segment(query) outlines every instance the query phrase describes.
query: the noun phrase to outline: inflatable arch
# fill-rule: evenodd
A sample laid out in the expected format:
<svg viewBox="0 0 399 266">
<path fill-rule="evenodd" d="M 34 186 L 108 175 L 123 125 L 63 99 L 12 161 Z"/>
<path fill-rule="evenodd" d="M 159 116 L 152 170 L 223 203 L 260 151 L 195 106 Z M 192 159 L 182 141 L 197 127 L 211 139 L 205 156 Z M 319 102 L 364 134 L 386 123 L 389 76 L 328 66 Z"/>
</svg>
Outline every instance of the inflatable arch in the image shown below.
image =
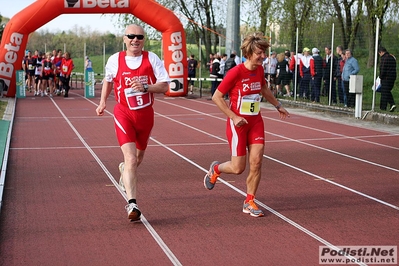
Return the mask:
<svg viewBox="0 0 399 266">
<path fill-rule="evenodd" d="M 156 29 L 162 32 L 162 38 L 164 61 L 165 66 L 170 76 L 171 80 L 167 96 L 184 96 L 187 92 L 187 70 L 186 41 L 183 27 L 180 21 L 171 11 L 152 0 L 38 0 L 18 13 L 8 22 L 3 34 L 0 46 L 0 84 L 3 88 L 7 97 L 15 97 L 16 91 L 16 71 L 21 69 L 29 34 L 53 19 L 62 14 L 73 14 L 96 13 L 100 14 L 107 13 L 131 13 L 141 20 L 147 23 Z"/>
</svg>

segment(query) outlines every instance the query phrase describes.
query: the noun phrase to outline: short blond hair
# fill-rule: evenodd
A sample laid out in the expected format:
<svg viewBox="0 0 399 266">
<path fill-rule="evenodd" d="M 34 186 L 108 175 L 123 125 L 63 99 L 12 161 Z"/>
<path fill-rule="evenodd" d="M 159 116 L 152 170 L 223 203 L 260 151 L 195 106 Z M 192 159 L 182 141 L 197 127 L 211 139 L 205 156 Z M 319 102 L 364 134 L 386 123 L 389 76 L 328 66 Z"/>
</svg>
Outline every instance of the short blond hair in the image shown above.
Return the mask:
<svg viewBox="0 0 399 266">
<path fill-rule="evenodd" d="M 256 49 L 256 48 L 261 49 L 264 53 L 270 47 L 269 43 L 267 39 L 263 34 L 262 32 L 254 32 L 254 33 L 247 35 L 243 41 L 241 48 L 243 56 L 248 59 L 253 54 Z"/>
<path fill-rule="evenodd" d="M 283 62 L 281 61 L 285 60 L 285 54 L 283 53 L 279 53 L 278 55 L 277 53 L 277 57 L 276 55 L 278 62 Z"/>
</svg>

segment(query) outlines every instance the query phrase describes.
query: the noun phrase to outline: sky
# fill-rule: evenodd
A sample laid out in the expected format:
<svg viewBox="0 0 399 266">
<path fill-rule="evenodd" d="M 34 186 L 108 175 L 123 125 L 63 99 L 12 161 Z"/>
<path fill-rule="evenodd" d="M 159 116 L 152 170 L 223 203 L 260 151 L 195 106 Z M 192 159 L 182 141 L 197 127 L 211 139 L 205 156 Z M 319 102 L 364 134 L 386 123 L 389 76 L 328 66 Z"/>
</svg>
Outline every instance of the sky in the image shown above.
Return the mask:
<svg viewBox="0 0 399 266">
<path fill-rule="evenodd" d="M 109 14 L 104 15 L 100 14 L 69 14 L 65 15 L 61 15 L 39 28 L 38 31 L 43 30 L 47 30 L 54 33 L 56 32 L 72 30 L 76 26 L 81 27 L 84 29 L 90 28 L 91 30 L 95 30 L 102 33 L 109 32 L 114 33 L 119 33 L 121 30 L 117 27 L 115 25 L 116 16 Z M 0 13 L 3 17 L 12 18 L 16 14 L 37 0 L 15 0 L 7 4 L 3 3 L 0 9 Z"/>
</svg>

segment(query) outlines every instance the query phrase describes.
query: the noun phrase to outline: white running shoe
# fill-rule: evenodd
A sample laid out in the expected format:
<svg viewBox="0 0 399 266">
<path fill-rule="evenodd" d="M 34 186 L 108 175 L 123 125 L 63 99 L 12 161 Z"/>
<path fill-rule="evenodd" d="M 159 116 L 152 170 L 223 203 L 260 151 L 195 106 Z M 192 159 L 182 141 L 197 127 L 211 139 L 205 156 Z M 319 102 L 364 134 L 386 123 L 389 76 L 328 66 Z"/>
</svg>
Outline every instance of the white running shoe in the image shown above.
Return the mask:
<svg viewBox="0 0 399 266">
<path fill-rule="evenodd" d="M 137 204 L 133 203 L 130 203 L 126 205 L 125 208 L 128 214 L 128 219 L 130 219 L 132 221 L 136 221 L 140 220 L 141 212 L 139 209 Z"/>
</svg>

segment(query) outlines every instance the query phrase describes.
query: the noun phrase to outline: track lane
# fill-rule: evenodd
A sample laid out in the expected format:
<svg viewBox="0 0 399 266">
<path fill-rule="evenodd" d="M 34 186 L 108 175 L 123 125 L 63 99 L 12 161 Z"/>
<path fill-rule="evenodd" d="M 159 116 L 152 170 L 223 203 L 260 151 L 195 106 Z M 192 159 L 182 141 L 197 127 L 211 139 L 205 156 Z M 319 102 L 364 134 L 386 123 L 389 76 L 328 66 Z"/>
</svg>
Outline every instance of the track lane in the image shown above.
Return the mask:
<svg viewBox="0 0 399 266">
<path fill-rule="evenodd" d="M 208 103 L 190 103 L 190 105 L 207 106 L 204 119 L 196 111 L 194 115 L 186 110 L 181 115 L 181 109 L 170 108 L 163 114 L 163 106 L 157 102 L 155 107 L 158 114 L 149 147 L 140 172 L 140 204 L 148 221 L 183 265 L 206 265 L 222 263 L 256 263 L 260 261 L 275 265 L 287 265 L 295 261 L 297 265 L 317 265 L 317 250 L 321 242 L 278 217 L 270 214 L 264 219 L 254 219 L 241 213 L 240 208 L 242 197 L 237 195 L 237 191 L 222 183 L 217 184 L 217 192 L 204 190 L 202 183 L 202 178 L 212 158 L 229 158 L 228 148 L 224 142 L 224 117 L 215 113 Z M 260 193 L 258 199 L 291 220 L 332 243 L 353 243 L 357 245 L 367 243 L 375 243 L 386 237 L 384 241 L 393 242 L 386 230 L 382 230 L 380 238 L 376 238 L 377 227 L 390 228 L 397 223 L 395 212 L 357 196 L 347 191 L 332 187 L 327 183 L 318 181 L 306 174 L 283 166 L 279 163 L 267 158 L 263 169 L 264 175 L 261 186 L 265 193 Z M 106 118 L 96 121 L 103 126 L 95 128 L 96 123 L 92 123 L 90 117 L 98 120 L 83 109 L 94 111 L 95 107 L 86 107 L 76 113 L 73 108 L 65 106 L 65 112 L 73 125 L 104 164 L 113 178 L 118 179 L 117 163 L 121 156 L 119 148 L 115 146 L 115 138 L 112 131 L 112 119 Z M 276 133 L 276 137 L 269 135 L 265 154 L 280 159 L 291 150 L 299 150 L 304 145 L 281 139 Z M 111 182 L 105 182 L 109 196 L 114 195 L 116 204 L 101 206 L 112 209 L 109 215 L 113 215 L 121 223 L 114 225 L 113 230 L 118 232 L 125 224 L 121 217 L 121 200 Z M 139 259 L 152 254 L 154 261 L 165 261 L 165 257 L 159 249 L 153 247 L 153 240 L 143 244 L 148 246 L 148 250 L 137 255 Z M 245 189 L 245 181 L 243 177 L 230 176 L 223 179 L 241 191 Z M 134 226 L 135 230 L 139 229 L 139 235 L 127 234 L 138 239 L 148 239 L 148 233 L 143 226 Z M 247 243 L 254 241 L 258 240 L 252 251 L 256 255 L 253 259 L 248 257 Z M 88 169 L 96 168 L 98 175 L 92 182 L 98 182 L 101 171 L 94 163 Z M 87 152 L 77 157 L 87 162 Z M 371 229 L 367 221 L 376 221 Z M 121 236 L 126 237 L 126 227 L 123 228 Z M 370 211 L 371 215 L 364 217 L 364 211 Z M 184 106 L 186 101 L 174 101 Z M 114 237 L 112 233 L 104 232 L 109 237 Z M 276 116 L 275 111 L 266 113 Z M 369 227 L 367 234 L 361 233 Z M 342 229 L 342 220 L 346 221 Z M 168 119 L 173 117 L 177 122 Z M 195 130 L 198 126 L 202 131 Z M 355 207 L 361 208 L 354 212 Z M 80 261 L 77 255 L 76 262 Z M 327 152 L 320 150 L 321 154 Z"/>
</svg>

